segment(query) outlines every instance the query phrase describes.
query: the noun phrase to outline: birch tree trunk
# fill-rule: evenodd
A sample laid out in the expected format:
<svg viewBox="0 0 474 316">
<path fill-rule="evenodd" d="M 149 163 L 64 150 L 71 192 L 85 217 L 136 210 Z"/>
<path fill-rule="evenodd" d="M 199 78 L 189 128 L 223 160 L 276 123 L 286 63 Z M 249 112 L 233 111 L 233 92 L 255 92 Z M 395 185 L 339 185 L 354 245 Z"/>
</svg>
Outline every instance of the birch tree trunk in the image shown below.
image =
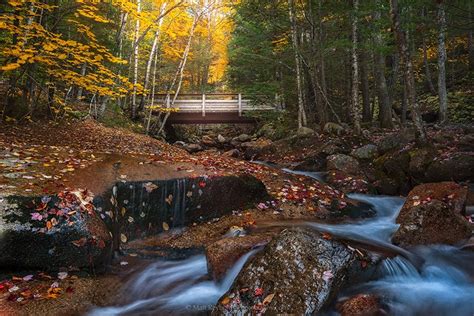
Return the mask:
<svg viewBox="0 0 474 316">
<path fill-rule="evenodd" d="M 359 0 L 353 0 L 353 4 L 352 27 L 352 44 L 351 67 L 352 71 L 351 98 L 351 113 L 352 121 L 356 134 L 360 134 L 361 130 L 360 121 L 360 116 L 361 116 L 359 104 L 359 74 L 358 51 L 358 20 Z"/>
<path fill-rule="evenodd" d="M 82 99 L 83 89 L 82 87 L 79 87 L 77 92 L 76 99 L 78 101 L 80 101 Z M 87 66 L 87 62 L 84 62 L 81 68 L 81 75 L 83 78 L 86 74 Z"/>
<path fill-rule="evenodd" d="M 135 119 L 137 115 L 137 102 L 136 104 L 137 96 L 138 73 L 139 51 L 139 47 L 138 43 L 140 27 L 140 19 L 137 17 L 135 28 L 134 44 L 133 57 L 133 84 L 132 103 L 131 108 L 132 106 L 132 114 L 131 112 L 132 119 Z M 137 14 L 139 15 L 141 11 L 141 0 L 137 0 Z"/>
<path fill-rule="evenodd" d="M 170 99 L 172 101 L 167 102 L 167 106 L 172 107 L 175 103 L 178 96 L 181 88 L 184 75 L 184 70 L 186 66 L 190 50 L 196 27 L 200 18 L 201 14 L 196 12 L 194 18 L 193 23 L 191 27 L 189 36 L 187 44 L 183 53 L 183 56 L 177 69 L 177 71 L 172 82 L 169 87 L 166 97 L 166 100 Z M 167 112 L 159 129 L 158 134 L 161 134 L 163 131 L 170 114 L 171 113 Z M 172 89 L 177 85 L 173 98 L 171 98 Z"/>
<path fill-rule="evenodd" d="M 413 66 L 405 32 L 402 30 L 399 13 L 398 0 L 390 0 L 391 10 L 391 15 L 392 23 L 395 34 L 396 41 L 401 59 L 401 61 L 403 68 L 404 76 L 407 92 L 407 101 L 412 113 L 412 118 L 417 131 L 417 139 L 421 142 L 426 142 L 427 139 L 420 113 L 419 105 L 416 98 L 415 81 L 413 70 Z"/>
<path fill-rule="evenodd" d="M 304 107 L 303 90 L 301 64 L 301 58 L 299 54 L 298 39 L 297 29 L 296 22 L 293 0 L 288 0 L 289 15 L 291 26 L 292 43 L 295 56 L 296 72 L 297 87 L 298 97 L 298 128 L 303 128 L 306 124 L 305 120 L 306 116 Z"/>
<path fill-rule="evenodd" d="M 139 111 L 143 110 L 145 105 L 145 100 L 147 96 L 147 91 L 149 83 L 150 75 L 154 57 L 157 50 L 159 40 L 160 32 L 161 27 L 163 22 L 163 18 L 158 21 L 157 29 L 155 33 L 152 45 L 147 62 L 143 87 L 144 91 L 141 97 L 140 105 L 139 107 Z M 164 14 L 167 4 L 166 2 L 161 6 L 160 11 L 160 17 Z"/>
<path fill-rule="evenodd" d="M 384 56 L 381 51 L 383 44 L 383 40 L 381 30 L 377 30 L 375 37 L 375 41 L 376 47 L 374 54 L 374 62 L 375 74 L 377 85 L 377 91 L 379 107 L 379 118 L 380 124 L 382 128 L 393 128 L 392 117 L 392 107 L 388 90 L 387 81 L 385 75 L 385 60 Z M 381 14 L 380 10 L 376 10 L 374 14 L 374 20 L 378 22 L 381 20 Z"/>
<path fill-rule="evenodd" d="M 447 60 L 445 43 L 446 37 L 446 16 L 443 1 L 438 1 L 438 24 L 439 28 L 438 47 L 438 90 L 440 106 L 440 121 L 443 125 L 447 120 L 447 110 L 448 104 L 446 82 L 446 58 Z"/>
</svg>

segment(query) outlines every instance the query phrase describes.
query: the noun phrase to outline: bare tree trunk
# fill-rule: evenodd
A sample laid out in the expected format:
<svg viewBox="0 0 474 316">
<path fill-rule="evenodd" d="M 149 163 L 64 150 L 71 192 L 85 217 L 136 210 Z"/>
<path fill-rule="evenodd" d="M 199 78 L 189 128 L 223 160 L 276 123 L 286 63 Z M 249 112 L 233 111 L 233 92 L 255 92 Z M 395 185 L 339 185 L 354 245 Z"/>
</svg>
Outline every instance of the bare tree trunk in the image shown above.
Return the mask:
<svg viewBox="0 0 474 316">
<path fill-rule="evenodd" d="M 444 6 L 444 1 L 438 1 L 438 24 L 439 28 L 438 47 L 438 90 L 440 106 L 440 121 L 443 125 L 447 120 L 447 112 L 448 104 L 446 82 L 446 58 L 447 60 L 445 43 L 446 37 L 446 18 Z"/>
<path fill-rule="evenodd" d="M 351 61 L 352 75 L 351 112 L 352 120 L 355 130 L 356 134 L 360 134 L 361 131 L 360 120 L 359 93 L 359 74 L 358 51 L 358 20 L 359 0 L 353 0 L 353 5 L 352 28 L 352 50 Z"/>
<path fill-rule="evenodd" d="M 363 103 L 362 112 L 362 116 L 363 122 L 372 122 L 371 105 L 370 90 L 369 77 L 367 59 L 367 53 L 362 51 L 360 55 L 361 57 L 361 77 L 362 97 Z"/>
<path fill-rule="evenodd" d="M 295 56 L 297 88 L 298 94 L 298 128 L 301 128 L 306 125 L 305 118 L 305 114 L 303 94 L 303 88 L 301 68 L 301 58 L 299 54 L 298 38 L 294 6 L 293 0 L 288 0 L 289 12 L 289 16 L 291 25 L 292 41 L 293 48 Z"/>
<path fill-rule="evenodd" d="M 386 77 L 385 76 L 385 60 L 384 56 L 381 51 L 383 44 L 383 40 L 381 30 L 377 30 L 375 37 L 375 41 L 376 47 L 374 54 L 374 62 L 375 74 L 377 85 L 377 92 L 379 107 L 379 116 L 380 126 L 383 128 L 393 128 L 392 117 L 392 107 L 388 90 Z M 381 17 L 381 13 L 379 9 L 374 14 L 374 20 L 380 21 Z"/>
<path fill-rule="evenodd" d="M 137 115 L 137 105 L 136 101 L 137 97 L 138 72 L 139 52 L 139 47 L 138 43 L 140 27 L 140 19 L 137 17 L 135 28 L 134 44 L 133 57 L 133 84 L 132 103 L 131 108 L 132 106 L 132 111 L 131 115 L 132 119 L 135 119 Z M 141 0 L 137 0 L 137 14 L 139 15 L 141 11 Z"/>
<path fill-rule="evenodd" d="M 151 96 L 149 114 L 147 121 L 146 132 L 147 136 L 150 132 L 151 120 L 153 112 L 153 108 L 155 95 L 156 73 L 158 56 L 158 50 L 157 50 L 154 57 L 152 79 Z"/>
<path fill-rule="evenodd" d="M 391 10 L 391 16 L 393 27 L 400 56 L 404 71 L 404 76 L 407 92 L 408 105 L 412 112 L 412 118 L 417 131 L 417 139 L 422 142 L 426 142 L 427 139 L 420 113 L 419 106 L 416 96 L 415 81 L 413 70 L 413 66 L 405 32 L 402 30 L 399 13 L 398 0 L 390 0 Z"/>
</svg>

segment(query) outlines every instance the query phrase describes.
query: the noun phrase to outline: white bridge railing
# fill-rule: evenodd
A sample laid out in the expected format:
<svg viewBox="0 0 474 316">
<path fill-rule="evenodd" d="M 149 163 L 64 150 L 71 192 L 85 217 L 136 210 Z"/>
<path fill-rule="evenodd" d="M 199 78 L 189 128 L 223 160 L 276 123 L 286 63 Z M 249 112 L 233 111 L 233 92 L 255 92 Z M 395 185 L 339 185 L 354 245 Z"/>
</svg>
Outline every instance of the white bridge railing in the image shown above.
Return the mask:
<svg viewBox="0 0 474 316">
<path fill-rule="evenodd" d="M 231 112 L 238 113 L 240 117 L 244 112 L 251 111 L 268 111 L 277 109 L 273 105 L 255 104 L 250 100 L 242 98 L 242 94 L 182 94 L 176 99 L 172 107 L 179 109 L 179 113 L 201 113 L 203 117 L 208 113 L 226 113 Z M 167 107 L 171 107 L 171 100 L 165 95 L 155 95 L 155 103 L 164 105 Z"/>
</svg>

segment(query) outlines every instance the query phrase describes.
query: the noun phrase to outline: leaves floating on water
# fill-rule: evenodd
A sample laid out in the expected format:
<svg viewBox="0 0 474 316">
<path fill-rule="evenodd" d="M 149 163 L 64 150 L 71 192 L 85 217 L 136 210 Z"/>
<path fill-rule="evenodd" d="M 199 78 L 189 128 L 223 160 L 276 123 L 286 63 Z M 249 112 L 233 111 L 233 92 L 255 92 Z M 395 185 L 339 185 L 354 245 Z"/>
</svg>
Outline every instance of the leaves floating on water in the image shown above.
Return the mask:
<svg viewBox="0 0 474 316">
<path fill-rule="evenodd" d="M 164 230 L 164 231 L 168 231 L 170 227 L 169 226 L 166 222 L 163 222 L 162 226 Z"/>
<path fill-rule="evenodd" d="M 123 243 L 127 243 L 128 239 L 126 235 L 125 234 L 121 234 L 121 242 Z"/>
<path fill-rule="evenodd" d="M 145 190 L 149 193 L 153 192 L 154 190 L 158 188 L 159 187 L 155 184 L 151 182 L 149 182 L 145 184 L 144 185 Z"/>
</svg>

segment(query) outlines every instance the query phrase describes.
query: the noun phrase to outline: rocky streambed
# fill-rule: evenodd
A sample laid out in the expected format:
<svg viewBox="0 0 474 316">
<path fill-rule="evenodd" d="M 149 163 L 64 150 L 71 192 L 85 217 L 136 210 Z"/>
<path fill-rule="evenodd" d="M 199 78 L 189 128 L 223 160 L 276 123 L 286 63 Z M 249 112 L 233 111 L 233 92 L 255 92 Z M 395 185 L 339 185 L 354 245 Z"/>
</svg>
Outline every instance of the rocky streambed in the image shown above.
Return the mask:
<svg viewBox="0 0 474 316">
<path fill-rule="evenodd" d="M 77 289 L 80 299 L 70 306 L 74 293 L 60 304 L 50 299 L 33 301 L 21 308 L 5 305 L 14 314 L 40 315 L 44 314 L 139 315 L 174 314 L 308 314 L 377 315 L 381 314 L 410 315 L 430 313 L 446 315 L 453 311 L 458 315 L 471 315 L 473 295 L 472 242 L 472 225 L 466 212 L 467 188 L 452 182 L 426 184 L 416 187 L 406 199 L 394 197 L 340 194 L 337 200 L 328 200 L 308 192 L 322 190 L 318 183 L 327 179 L 325 174 L 288 169 L 284 171 L 307 179 L 307 188 L 296 187 L 290 180 L 280 193 L 283 197 L 278 203 L 270 196 L 262 182 L 251 176 L 207 176 L 145 181 L 122 179 L 96 197 L 86 190 L 64 191 L 59 194 L 34 198 L 11 196 L 1 198 L 1 221 L 0 247 L 3 253 L 0 263 L 3 269 L 23 278 L 30 278 L 29 271 L 40 269 L 58 275 L 61 281 L 73 282 L 72 273 L 92 272 L 92 277 L 78 279 L 90 281 L 88 290 Z M 25 289 L 11 282 L 2 284 L 3 297 L 21 304 Z M 70 291 L 57 281 L 48 290 L 48 295 Z M 312 200 L 327 210 L 312 213 L 303 201 Z M 42 281 L 50 286 L 56 277 Z M 412 300 L 421 294 L 422 302 Z M 103 272 L 105 277 L 93 275 Z"/>
</svg>

